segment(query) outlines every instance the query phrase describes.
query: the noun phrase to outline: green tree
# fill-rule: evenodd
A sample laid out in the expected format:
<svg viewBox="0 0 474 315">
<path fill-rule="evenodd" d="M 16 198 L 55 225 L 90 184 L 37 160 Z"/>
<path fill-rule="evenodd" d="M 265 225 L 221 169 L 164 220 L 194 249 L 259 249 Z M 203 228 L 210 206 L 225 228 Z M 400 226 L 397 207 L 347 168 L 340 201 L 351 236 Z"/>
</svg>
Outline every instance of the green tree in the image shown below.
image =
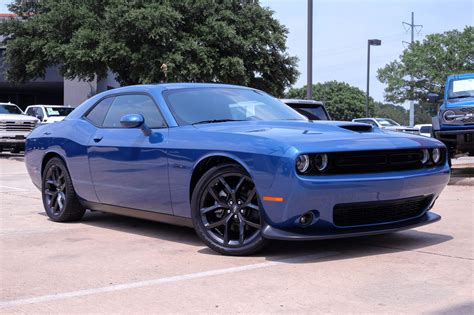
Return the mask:
<svg viewBox="0 0 474 315">
<path fill-rule="evenodd" d="M 358 88 L 350 85 L 344 82 L 332 81 L 321 83 L 313 84 L 313 99 L 324 102 L 329 113 L 334 120 L 351 120 L 355 118 L 366 117 L 365 110 L 366 96 L 364 92 Z M 288 91 L 287 96 L 289 98 L 298 98 L 302 99 L 306 98 L 306 86 L 299 88 L 292 88 Z M 369 100 L 369 114 L 372 115 L 375 113 L 374 101 L 371 97 Z"/>
<path fill-rule="evenodd" d="M 258 88 L 279 96 L 296 80 L 298 73 L 296 66 L 297 59 L 288 54 L 286 44 L 287 29 L 274 18 L 271 10 L 261 7 L 257 0 L 223 1 L 206 0 L 154 1 L 91 0 L 42 0 L 32 8 L 26 8 L 22 0 L 15 0 L 8 8 L 23 17 L 23 21 L 13 19 L 0 24 L 0 34 L 5 36 L 6 49 L 7 79 L 13 82 L 24 82 L 44 75 L 46 67 L 58 65 L 65 78 L 78 78 L 87 80 L 104 77 L 109 69 L 116 74 L 118 81 L 123 85 L 158 82 L 166 79 L 162 65 L 167 64 L 167 81 L 202 82 L 221 82 L 246 85 Z"/>
<path fill-rule="evenodd" d="M 429 35 L 421 42 L 417 41 L 410 45 L 402 54 L 399 59 L 391 62 L 383 68 L 379 69 L 377 77 L 381 82 L 386 84 L 385 93 L 385 100 L 396 103 L 402 103 L 408 100 L 422 101 L 426 99 L 427 93 L 434 92 L 444 95 L 444 84 L 447 76 L 451 74 L 465 73 L 474 71 L 474 27 L 468 26 L 462 31 L 454 30 L 439 34 L 433 34 Z M 413 84 L 410 80 L 410 76 L 413 76 Z"/>
<path fill-rule="evenodd" d="M 390 118 L 403 125 L 408 125 L 409 121 L 409 115 L 408 110 L 401 106 L 390 104 L 378 102 L 375 102 L 375 116 L 377 117 Z"/>
</svg>

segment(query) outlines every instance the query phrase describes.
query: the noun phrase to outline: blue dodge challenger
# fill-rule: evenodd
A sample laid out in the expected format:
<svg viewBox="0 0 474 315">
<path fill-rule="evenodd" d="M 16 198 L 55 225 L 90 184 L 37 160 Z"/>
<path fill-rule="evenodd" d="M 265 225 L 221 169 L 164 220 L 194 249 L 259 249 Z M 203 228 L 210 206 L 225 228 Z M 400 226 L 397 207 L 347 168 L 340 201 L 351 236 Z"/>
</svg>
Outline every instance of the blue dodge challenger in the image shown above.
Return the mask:
<svg viewBox="0 0 474 315">
<path fill-rule="evenodd" d="M 27 168 L 33 182 L 41 191 L 45 211 L 51 220 L 59 222 L 79 220 L 88 209 L 193 227 L 203 242 L 219 253 L 230 255 L 247 255 L 262 249 L 270 239 L 295 240 L 310 240 L 358 236 L 393 232 L 438 221 L 441 217 L 430 210 L 450 178 L 446 148 L 442 143 L 431 138 L 384 131 L 365 124 L 330 121 L 312 122 L 273 97 L 257 89 L 221 84 L 184 84 L 176 83 L 123 87 L 95 95 L 77 108 L 63 121 L 38 127 L 27 137 L 25 159 Z"/>
</svg>

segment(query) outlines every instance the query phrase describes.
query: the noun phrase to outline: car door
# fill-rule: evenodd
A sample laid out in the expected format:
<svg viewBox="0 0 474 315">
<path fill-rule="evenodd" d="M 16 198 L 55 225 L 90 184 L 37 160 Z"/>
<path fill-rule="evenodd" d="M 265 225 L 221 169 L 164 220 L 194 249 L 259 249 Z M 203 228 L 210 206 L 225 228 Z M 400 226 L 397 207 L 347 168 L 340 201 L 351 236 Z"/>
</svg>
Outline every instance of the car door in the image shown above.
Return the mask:
<svg viewBox="0 0 474 315">
<path fill-rule="evenodd" d="M 164 213 L 172 213 L 168 175 L 168 163 L 166 153 L 166 144 L 168 140 L 168 131 L 164 120 L 155 102 L 149 95 L 141 94 L 125 94 L 107 98 L 98 103 L 85 117 L 97 127 L 95 132 L 89 141 L 88 150 L 89 167 L 95 191 L 100 202 L 105 204 Z M 140 128 L 125 128 L 120 125 L 120 118 L 128 114 L 140 114 L 144 117 L 145 123 L 152 131 L 152 135 L 146 136 Z"/>
</svg>

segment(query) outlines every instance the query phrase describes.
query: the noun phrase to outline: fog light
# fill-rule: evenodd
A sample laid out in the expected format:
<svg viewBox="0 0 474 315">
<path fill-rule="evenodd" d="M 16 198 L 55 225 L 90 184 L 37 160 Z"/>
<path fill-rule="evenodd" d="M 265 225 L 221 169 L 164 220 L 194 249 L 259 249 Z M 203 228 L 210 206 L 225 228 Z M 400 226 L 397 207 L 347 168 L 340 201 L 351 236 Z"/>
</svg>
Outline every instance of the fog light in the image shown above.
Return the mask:
<svg viewBox="0 0 474 315">
<path fill-rule="evenodd" d="M 422 164 L 426 164 L 428 161 L 430 157 L 430 155 L 428 149 L 423 149 L 422 152 L 421 162 Z"/>
<path fill-rule="evenodd" d="M 313 220 L 313 213 L 310 211 L 301 216 L 298 221 L 301 226 L 305 227 L 311 224 Z"/>
<path fill-rule="evenodd" d="M 309 156 L 305 154 L 298 156 L 298 157 L 296 161 L 296 167 L 299 173 L 305 173 L 309 168 L 310 163 Z"/>
<path fill-rule="evenodd" d="M 318 171 L 324 171 L 327 169 L 328 165 L 328 158 L 327 154 L 317 154 L 314 159 L 315 165 Z"/>
<path fill-rule="evenodd" d="M 436 148 L 432 150 L 432 159 L 435 164 L 438 164 L 441 160 L 441 150 L 438 148 Z"/>
</svg>

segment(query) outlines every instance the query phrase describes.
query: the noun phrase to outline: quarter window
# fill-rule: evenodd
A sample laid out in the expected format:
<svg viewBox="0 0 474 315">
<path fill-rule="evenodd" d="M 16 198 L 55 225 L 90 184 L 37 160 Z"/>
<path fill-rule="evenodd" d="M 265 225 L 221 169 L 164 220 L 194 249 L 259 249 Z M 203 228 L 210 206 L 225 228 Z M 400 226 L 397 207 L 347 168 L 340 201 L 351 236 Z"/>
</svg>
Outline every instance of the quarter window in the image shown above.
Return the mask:
<svg viewBox="0 0 474 315">
<path fill-rule="evenodd" d="M 85 117 L 93 124 L 96 126 L 101 126 L 108 111 L 114 99 L 114 97 L 110 97 L 105 99 L 104 99 L 95 106 L 93 108 Z"/>
<path fill-rule="evenodd" d="M 140 114 L 143 116 L 148 127 L 153 128 L 161 128 L 165 126 L 165 122 L 160 113 L 158 108 L 154 102 L 149 96 L 143 95 L 119 95 L 121 96 L 116 96 L 107 113 L 102 126 L 110 128 L 122 128 L 120 121 L 121 117 L 128 114 Z"/>
</svg>

